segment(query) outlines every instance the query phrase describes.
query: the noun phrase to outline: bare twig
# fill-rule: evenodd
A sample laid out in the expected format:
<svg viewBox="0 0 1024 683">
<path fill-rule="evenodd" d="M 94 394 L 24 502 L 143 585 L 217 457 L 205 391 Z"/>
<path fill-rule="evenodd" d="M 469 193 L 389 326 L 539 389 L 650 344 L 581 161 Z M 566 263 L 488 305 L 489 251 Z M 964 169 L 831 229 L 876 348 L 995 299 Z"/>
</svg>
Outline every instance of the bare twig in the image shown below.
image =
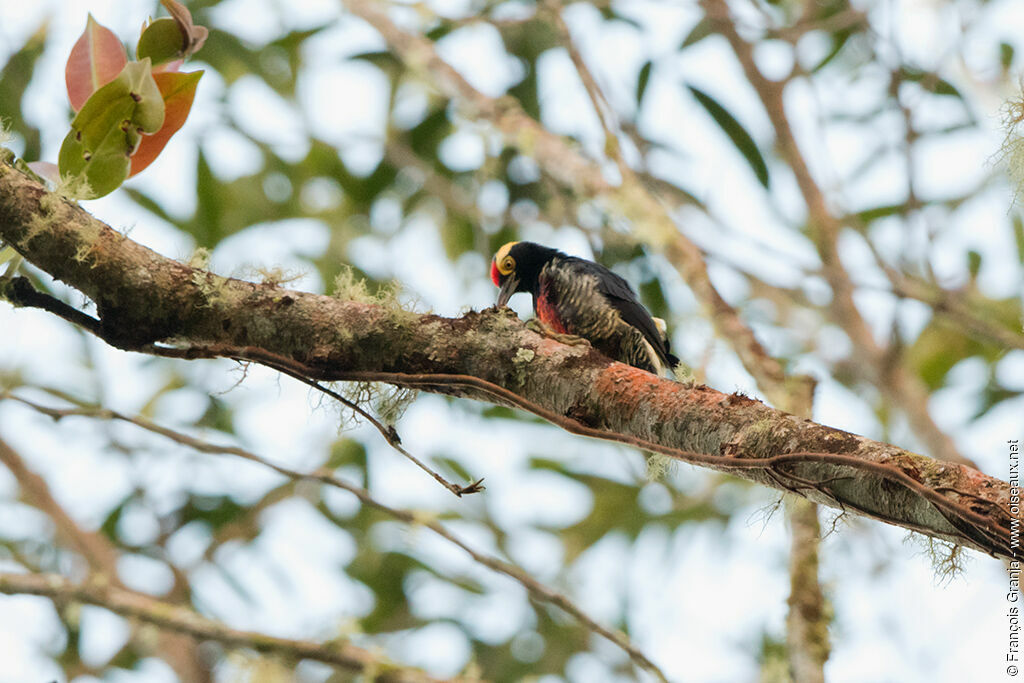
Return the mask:
<svg viewBox="0 0 1024 683">
<path fill-rule="evenodd" d="M 622 154 L 617 133 L 613 110 L 578 48 L 562 15 L 563 5 L 559 0 L 547 0 L 544 6 L 555 27 L 584 86 L 603 131 L 605 139 L 604 152 L 615 162 L 622 176 L 630 175 L 630 169 Z"/>
<path fill-rule="evenodd" d="M 874 383 L 905 411 L 915 430 L 927 444 L 936 458 L 974 466 L 972 462 L 959 453 L 952 440 L 935 423 L 928 411 L 928 392 L 919 379 L 911 375 L 902 364 L 887 362 L 887 355 L 875 340 L 870 328 L 856 306 L 853 298 L 854 286 L 838 254 L 838 240 L 842 224 L 829 210 L 825 196 L 815 179 L 798 145 L 784 107 L 783 94 L 785 83 L 770 80 L 761 73 L 755 61 L 753 47 L 739 35 L 725 0 L 700 0 L 701 5 L 717 30 L 725 37 L 732 48 L 748 80 L 760 98 L 775 131 L 781 152 L 792 169 L 809 211 L 812 237 L 822 262 L 823 272 L 832 290 L 832 316 L 851 338 L 855 354 L 872 370 Z"/>
<path fill-rule="evenodd" d="M 324 470 L 311 473 L 304 473 L 276 463 L 240 447 L 213 444 L 181 432 L 164 427 L 140 416 L 131 416 L 103 408 L 78 407 L 66 409 L 51 408 L 8 393 L 0 395 L 0 399 L 13 399 L 37 411 L 57 419 L 73 416 L 80 416 L 125 421 L 203 453 L 232 455 L 264 466 L 284 476 L 297 481 L 312 481 L 350 492 L 364 504 L 405 523 L 425 527 L 466 552 L 477 562 L 520 583 L 534 599 L 554 605 L 571 615 L 587 628 L 622 648 L 639 667 L 651 673 L 661 681 L 668 681 L 660 669 L 632 644 L 624 633 L 604 627 L 589 616 L 566 596 L 539 582 L 517 566 L 478 551 L 453 534 L 437 521 L 425 518 L 423 514 L 392 507 L 378 501 L 365 489 L 349 483 Z"/>
<path fill-rule="evenodd" d="M 457 485 L 447 480 L 401 446 L 401 439 L 393 426 L 386 426 L 356 403 L 314 380 L 294 371 L 288 367 L 271 367 L 313 388 L 338 401 L 364 418 L 374 426 L 390 446 L 428 474 L 458 497 L 483 491 L 486 487 L 482 485 L 483 479 L 479 479 L 464 486 Z"/>
</svg>

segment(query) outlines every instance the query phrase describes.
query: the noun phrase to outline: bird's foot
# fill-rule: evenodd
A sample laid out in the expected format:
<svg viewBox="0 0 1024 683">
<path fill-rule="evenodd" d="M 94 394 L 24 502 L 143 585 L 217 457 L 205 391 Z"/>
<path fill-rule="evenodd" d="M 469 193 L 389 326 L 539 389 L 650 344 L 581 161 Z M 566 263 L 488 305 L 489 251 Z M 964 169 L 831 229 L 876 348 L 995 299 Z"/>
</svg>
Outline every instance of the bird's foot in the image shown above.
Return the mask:
<svg viewBox="0 0 1024 683">
<path fill-rule="evenodd" d="M 526 324 L 527 328 L 537 333 L 555 340 L 561 343 L 574 346 L 591 345 L 588 340 L 580 336 L 564 333 L 559 333 L 538 319 L 535 318 L 530 320 Z"/>
</svg>

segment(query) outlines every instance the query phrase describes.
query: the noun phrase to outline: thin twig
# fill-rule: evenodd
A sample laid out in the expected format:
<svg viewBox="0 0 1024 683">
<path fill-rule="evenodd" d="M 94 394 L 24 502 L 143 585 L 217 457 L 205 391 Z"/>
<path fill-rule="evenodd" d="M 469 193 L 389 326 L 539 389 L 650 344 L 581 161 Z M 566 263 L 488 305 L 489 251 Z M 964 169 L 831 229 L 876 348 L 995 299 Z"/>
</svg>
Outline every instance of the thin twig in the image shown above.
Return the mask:
<svg viewBox="0 0 1024 683">
<path fill-rule="evenodd" d="M 789 453 L 766 457 L 747 457 L 705 454 L 687 451 L 633 436 L 587 426 L 570 417 L 558 414 L 532 402 L 503 387 L 475 376 L 452 374 L 419 374 L 361 371 L 323 371 L 260 349 L 217 346 L 177 348 L 155 347 L 147 349 L 150 353 L 180 358 L 209 358 L 225 356 L 292 368 L 331 381 L 381 381 L 400 386 L 437 391 L 441 388 L 459 387 L 473 389 L 501 402 L 526 410 L 572 433 L 625 444 L 687 462 L 722 470 L 764 470 L 788 463 L 816 463 L 851 467 L 860 472 L 867 472 L 899 485 L 927 500 L 948 519 L 949 514 L 960 522 L 952 527 L 959 539 L 994 555 L 1010 556 L 1009 517 L 997 521 L 999 531 L 991 531 L 993 519 L 962 506 L 914 478 L 898 467 L 845 454 L 812 452 Z M 877 511 L 863 510 L 865 515 L 891 523 L 898 521 Z M 934 535 L 937 531 L 900 520 L 902 526 Z M 824 491 L 820 492 L 838 506 L 840 502 Z M 844 504 L 853 505 L 848 499 Z"/>
<path fill-rule="evenodd" d="M 378 501 L 367 490 L 347 482 L 324 470 L 311 473 L 304 473 L 276 463 L 240 447 L 214 444 L 162 426 L 140 416 L 129 416 L 108 409 L 83 407 L 59 409 L 44 406 L 9 393 L 0 394 L 0 400 L 13 399 L 37 411 L 58 419 L 70 416 L 82 416 L 125 421 L 203 453 L 232 455 L 264 466 L 284 476 L 297 481 L 314 481 L 347 491 L 355 496 L 364 504 L 405 523 L 425 527 L 461 549 L 477 562 L 520 583 L 536 599 L 553 605 L 568 613 L 590 630 L 622 648 L 636 665 L 651 673 L 660 681 L 668 680 L 658 667 L 633 645 L 624 633 L 604 627 L 588 615 L 566 596 L 539 582 L 517 566 L 476 550 L 436 521 L 424 518 L 424 514 L 392 507 Z"/>
<path fill-rule="evenodd" d="M 311 379 L 284 366 L 271 366 L 271 367 L 320 391 L 341 403 L 367 420 L 377 429 L 391 447 L 431 476 L 458 497 L 483 491 L 486 487 L 482 485 L 483 478 L 462 486 L 450 482 L 400 445 L 402 441 L 394 428 L 383 424 L 359 405 Z M 40 308 L 82 327 L 103 339 L 109 340 L 100 321 L 90 317 L 59 300 L 34 288 L 26 278 L 19 277 L 10 282 L 10 288 L 5 293 L 15 305 Z"/>
<path fill-rule="evenodd" d="M 623 177 L 631 172 L 623 156 L 617 134 L 612 108 L 580 52 L 562 15 L 563 5 L 559 0 L 547 0 L 545 7 L 578 74 L 588 95 L 605 137 L 604 151 L 616 164 Z"/>
<path fill-rule="evenodd" d="M 278 366 L 270 365 L 270 367 L 312 387 L 338 401 L 370 422 L 384 438 L 389 445 L 424 471 L 458 497 L 467 494 L 479 493 L 487 488 L 482 485 L 483 477 L 463 487 L 447 480 L 401 446 L 401 439 L 394 427 L 389 425 L 385 425 L 356 403 L 314 380 L 285 366 Z"/>
</svg>

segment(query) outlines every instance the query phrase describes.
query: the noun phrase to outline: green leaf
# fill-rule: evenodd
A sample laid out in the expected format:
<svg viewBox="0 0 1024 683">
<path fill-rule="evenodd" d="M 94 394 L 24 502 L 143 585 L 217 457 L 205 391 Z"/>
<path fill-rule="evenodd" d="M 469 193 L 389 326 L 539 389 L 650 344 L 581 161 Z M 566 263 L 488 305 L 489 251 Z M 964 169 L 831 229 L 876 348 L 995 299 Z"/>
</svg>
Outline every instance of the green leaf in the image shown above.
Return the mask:
<svg viewBox="0 0 1024 683">
<path fill-rule="evenodd" d="M 981 268 L 983 259 L 981 253 L 972 249 L 967 252 L 968 270 L 972 279 L 977 278 Z"/>
<path fill-rule="evenodd" d="M 152 133 L 160 129 L 164 120 L 164 102 L 152 74 L 150 62 L 146 60 L 128 63 L 118 76 L 90 96 L 72 122 L 71 129 L 61 148 L 59 158 L 60 173 L 72 194 L 81 199 L 97 198 L 114 190 L 127 178 L 130 167 L 130 157 L 135 151 L 141 139 L 141 133 Z"/>
<path fill-rule="evenodd" d="M 228 495 L 193 495 L 179 511 L 179 525 L 183 526 L 193 521 L 204 522 L 215 532 L 226 525 L 243 518 L 249 512 L 249 507 L 241 505 Z"/>
<path fill-rule="evenodd" d="M 213 429 L 228 434 L 235 434 L 234 423 L 234 410 L 229 404 L 215 397 L 211 396 L 209 399 L 209 405 L 203 415 L 195 422 L 195 426 Z"/>
<path fill-rule="evenodd" d="M 826 55 L 815 65 L 811 68 L 811 72 L 815 73 L 827 66 L 843 49 L 855 33 L 849 29 L 838 31 L 831 36 L 832 43 L 832 47 Z"/>
<path fill-rule="evenodd" d="M 647 61 L 641 68 L 638 75 L 636 97 L 638 108 L 642 102 L 645 92 L 647 88 L 652 70 L 653 64 L 651 61 Z"/>
<path fill-rule="evenodd" d="M 367 464 L 367 454 L 365 446 L 355 440 L 348 438 L 344 438 L 336 441 L 332 444 L 330 454 L 325 465 L 328 469 L 337 469 L 346 466 L 355 465 L 360 469 L 365 471 Z"/>
<path fill-rule="evenodd" d="M 959 91 L 950 83 L 933 72 L 925 71 L 904 66 L 900 70 L 899 74 L 903 80 L 917 83 L 926 90 L 935 94 L 945 96 L 952 96 L 962 100 L 963 98 Z"/>
<path fill-rule="evenodd" d="M 976 419 L 984 415 L 1001 402 L 1018 398 L 1022 394 L 1018 391 L 1008 389 L 997 383 L 994 377 L 993 366 L 990 366 L 990 375 L 989 380 L 980 393 L 979 399 L 979 404 L 974 412 L 973 417 Z"/>
<path fill-rule="evenodd" d="M 119 540 L 117 530 L 120 520 L 123 515 L 126 506 L 136 498 L 133 492 L 121 500 L 107 515 L 100 527 L 100 532 L 110 540 L 116 542 Z"/>
<path fill-rule="evenodd" d="M 712 26 L 711 22 L 705 15 L 694 26 L 683 41 L 680 47 L 681 50 L 686 48 L 700 41 L 714 32 Z"/>
<path fill-rule="evenodd" d="M 1015 49 L 1013 45 L 1006 42 L 1000 42 L 999 49 L 1000 47 L 1000 61 L 1004 69 L 1009 69 L 1012 65 L 1015 53 Z"/>
<path fill-rule="evenodd" d="M 136 52 L 138 59 L 149 58 L 155 66 L 183 57 L 186 44 L 185 37 L 177 21 L 169 17 L 162 17 L 154 21 L 147 26 L 140 37 Z"/>
<path fill-rule="evenodd" d="M 348 59 L 353 60 L 364 61 L 386 71 L 398 69 L 403 65 L 395 54 L 389 51 L 371 51 L 353 55 Z"/>
<path fill-rule="evenodd" d="M 433 458 L 443 472 L 457 481 L 469 481 L 473 480 L 471 475 L 460 462 L 452 458 L 446 457 Z"/>
<path fill-rule="evenodd" d="M 161 4 L 167 9 L 173 19 L 177 23 L 184 38 L 185 43 L 182 56 L 187 57 L 198 51 L 207 39 L 209 32 L 206 27 L 194 25 L 189 10 L 175 0 L 161 0 Z"/>
<path fill-rule="evenodd" d="M 278 93 L 289 98 L 295 95 L 296 75 L 304 67 L 303 58 L 305 41 L 325 28 L 319 27 L 289 33 L 266 45 L 254 46 L 233 34 L 215 29 L 210 32 L 203 58 L 226 84 L 230 85 L 240 78 L 255 76 L 261 79 Z"/>
<path fill-rule="evenodd" d="M 463 216 L 452 213 L 441 226 L 441 239 L 448 257 L 453 261 L 463 254 L 473 249 L 475 242 L 475 224 Z"/>
<path fill-rule="evenodd" d="M 907 350 L 906 358 L 909 365 L 922 379 L 931 392 L 944 386 L 948 372 L 959 362 L 970 357 L 979 357 L 988 364 L 994 363 L 1005 354 L 1005 347 L 981 341 L 968 334 L 964 328 L 940 316 L 934 316 Z M 1021 308 L 1019 299 L 1010 298 L 1001 300 L 970 296 L 965 302 L 977 316 L 1018 333 L 1021 317 Z"/>
<path fill-rule="evenodd" d="M 876 220 L 887 217 L 897 215 L 901 215 L 907 208 L 905 203 L 885 205 L 858 212 L 856 215 L 858 219 L 862 224 L 866 225 Z"/>
<path fill-rule="evenodd" d="M 412 614 L 406 590 L 408 577 L 417 570 L 435 574 L 432 568 L 414 557 L 400 552 L 362 552 L 347 566 L 347 572 L 351 578 L 360 581 L 374 593 L 374 606 L 372 611 L 361 620 L 362 627 L 368 632 L 414 628 L 425 623 L 422 619 Z"/>
<path fill-rule="evenodd" d="M 44 50 L 49 26 L 43 24 L 26 42 L 19 50 L 10 56 L 0 73 L 0 119 L 9 130 L 20 135 L 24 141 L 23 158 L 31 160 L 39 159 L 41 152 L 41 138 L 39 129 L 25 120 L 21 105 L 24 94 L 32 79 L 36 64 Z"/>
<path fill-rule="evenodd" d="M 712 97 L 695 87 L 687 85 L 688 89 L 730 139 L 747 161 L 758 180 L 765 188 L 769 188 L 770 182 L 768 169 L 765 161 L 753 139 L 733 116 Z"/>
</svg>

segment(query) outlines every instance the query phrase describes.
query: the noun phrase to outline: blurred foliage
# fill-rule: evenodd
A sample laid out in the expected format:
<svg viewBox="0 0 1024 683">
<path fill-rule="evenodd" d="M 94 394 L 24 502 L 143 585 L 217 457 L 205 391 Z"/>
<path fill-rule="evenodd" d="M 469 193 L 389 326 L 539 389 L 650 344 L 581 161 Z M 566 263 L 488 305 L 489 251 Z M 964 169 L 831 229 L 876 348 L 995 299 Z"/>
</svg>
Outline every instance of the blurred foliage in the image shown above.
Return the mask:
<svg viewBox="0 0 1024 683">
<path fill-rule="evenodd" d="M 209 0 L 188 3 L 197 23 L 212 29 L 198 60 L 208 72 L 196 101 L 210 107 L 187 129 L 198 143 L 185 167 L 168 171 L 185 180 L 195 205 L 173 201 L 146 184 L 129 184 L 121 194 L 196 246 L 215 250 L 265 227 L 300 219 L 316 225 L 325 239 L 296 255 L 329 284 L 347 262 L 375 288 L 394 276 L 388 245 L 425 224 L 461 287 L 483 280 L 489 254 L 511 238 L 553 239 L 568 233 L 593 245 L 601 261 L 630 278 L 651 310 L 677 330 L 675 346 L 702 374 L 719 344 L 707 336 L 698 312 L 665 260 L 635 240 L 620 216 L 609 214 L 599 198 L 577 196 L 448 100 L 387 49 L 337 43 L 338 18 L 299 27 L 285 20 L 286 4 L 258 4 L 277 29 L 256 42 Z M 963 269 L 936 276 L 936 262 L 961 245 L 942 240 L 945 226 L 1001 182 L 995 172 L 968 190 L 920 192 L 904 177 L 879 198 L 852 190 L 881 164 L 985 124 L 976 91 L 998 91 L 1020 68 L 1020 51 L 1000 38 L 990 46 L 1003 68 L 998 84 L 966 62 L 932 68 L 890 48 L 871 11 L 842 0 L 805 3 L 781 0 L 752 4 L 745 35 L 792 56 L 792 76 L 821 89 L 857 90 L 857 101 L 823 96 L 814 143 L 841 129 L 856 137 L 860 163 L 835 174 L 835 203 L 845 224 L 879 254 L 870 275 L 889 270 L 963 306 L 929 306 L 920 325 L 892 326 L 892 362 L 905 363 L 932 392 L 954 385 L 954 368 L 969 361 L 981 365 L 972 419 L 1008 401 L 1020 405 L 1022 387 L 997 370 L 1011 351 L 983 332 L 988 326 L 1021 335 L 1021 298 L 985 286 L 997 267 L 963 249 Z M 606 77 L 628 96 L 611 98 L 624 144 L 647 182 L 704 248 L 712 267 L 734 286 L 738 306 L 790 367 L 808 359 L 866 404 L 886 431 L 901 408 L 882 399 L 839 341 L 824 297 L 810 289 L 820 266 L 794 257 L 808 249 L 806 217 L 793 203 L 792 173 L 758 112 L 738 105 L 752 98 L 747 84 L 709 82 L 691 68 L 682 80 L 675 66 L 724 43 L 704 17 L 696 17 L 666 52 L 657 52 L 644 42 L 650 18 L 627 10 L 628 3 L 571 4 L 566 16 L 601 34 L 627 35 L 640 46 L 641 57 Z M 458 667 L 475 665 L 488 680 L 511 681 L 547 674 L 570 680 L 574 658 L 590 652 L 611 679 L 633 679 L 622 658 L 577 623 L 477 566 L 441 561 L 413 524 L 395 536 L 395 520 L 374 507 L 339 505 L 333 491 L 274 481 L 253 501 L 221 481 L 153 482 L 123 463 L 132 489 L 98 514 L 95 526 L 112 545 L 172 569 L 175 598 L 203 608 L 204 568 L 253 607 L 261 598 L 234 577 L 229 562 L 240 553 L 259 553 L 266 525 L 287 502 L 310 509 L 334 531 L 322 547 L 353 546 L 331 571 L 369 596 L 366 606 L 350 608 L 357 641 L 385 648 L 439 623 L 455 627 L 468 653 Z M 477 500 L 437 502 L 436 515 L 512 560 L 523 537 L 553 539 L 559 551 L 544 580 L 584 604 L 591 602 L 571 577 L 613 542 L 633 549 L 654 531 L 670 540 L 707 525 L 720 532 L 774 496 L 751 486 L 721 488 L 719 477 L 687 471 L 654 483 L 589 464 L 552 441 L 535 440 L 519 475 L 542 473 L 586 494 L 590 506 L 571 522 L 511 521 Z M 476 1 L 465 16 L 436 15 L 427 3 L 403 15 L 406 23 L 443 47 L 481 26 L 489 27 L 518 72 L 503 93 L 539 122 L 559 120 L 546 66 L 565 55 L 561 36 L 545 12 L 532 4 Z M 209 396 L 207 380 L 160 362 L 146 370 L 162 376 L 136 398 L 137 413 L 169 421 L 213 441 L 246 443 L 245 401 L 235 392 Z M 388 86 L 386 118 L 373 129 L 322 132 L 306 110 L 316 69 L 369 69 Z M 0 114 L 19 154 L 32 162 L 41 155 L 41 126 L 22 105 L 44 51 L 68 49 L 48 42 L 45 23 L 10 54 L 0 73 Z M 733 203 L 761 207 L 798 247 L 788 253 L 767 247 L 757 226 L 723 225 L 704 195 L 719 189 L 691 164 L 699 139 L 737 167 Z M 326 467 L 384 497 L 390 494 L 387 478 L 378 478 L 366 443 L 344 434 L 305 451 L 304 468 Z M 82 665 L 78 622 L 61 611 L 65 640 L 50 653 L 69 674 L 138 668 L 148 654 L 133 638 L 102 664 Z M 49 535 L 0 537 L 0 555 L 37 570 L 60 570 L 73 552 Z M 267 87 L 293 114 L 289 130 L 254 130 L 231 97 L 254 82 Z M 97 427 L 108 452 L 128 451 L 137 462 L 174 451 L 184 473 L 190 466 L 175 446 Z M 785 680 L 780 633 L 763 633 L 760 647 L 735 650 L 765 680 Z M 486 429 L 541 427 L 506 407 L 454 404 Z M 435 453 L 430 462 L 456 481 L 473 479 L 491 454 Z M 1024 260 L 1024 228 L 1015 210 L 991 232 L 1010 236 L 1018 281 Z M 289 575 L 282 592 L 297 591 L 305 579 L 288 564 L 308 561 L 302 557 L 264 557 L 258 562 Z M 625 586 L 615 584 L 611 625 L 631 631 Z M 668 140 L 656 109 L 679 97 L 678 138 Z M 102 373 L 83 352 L 78 370 L 92 378 L 90 402 L 104 398 Z M 560 131 L 582 149 L 600 149 L 582 127 Z M 189 419 L 167 407 L 188 390 L 207 397 L 189 401 Z M 452 153 L 448 146 L 468 139 L 480 144 L 480 158 Z M 183 560 L 167 548 L 183 537 L 201 548 Z M 256 162 L 233 174 L 223 148 Z M 4 366 L 4 386 L 32 384 Z M 788 269 L 777 281 L 763 274 L 764 262 Z M 369 244 L 388 256 L 362 261 Z M 216 81 L 222 89 L 212 98 L 201 93 Z M 518 498 L 533 508 L 528 482 Z"/>
</svg>

